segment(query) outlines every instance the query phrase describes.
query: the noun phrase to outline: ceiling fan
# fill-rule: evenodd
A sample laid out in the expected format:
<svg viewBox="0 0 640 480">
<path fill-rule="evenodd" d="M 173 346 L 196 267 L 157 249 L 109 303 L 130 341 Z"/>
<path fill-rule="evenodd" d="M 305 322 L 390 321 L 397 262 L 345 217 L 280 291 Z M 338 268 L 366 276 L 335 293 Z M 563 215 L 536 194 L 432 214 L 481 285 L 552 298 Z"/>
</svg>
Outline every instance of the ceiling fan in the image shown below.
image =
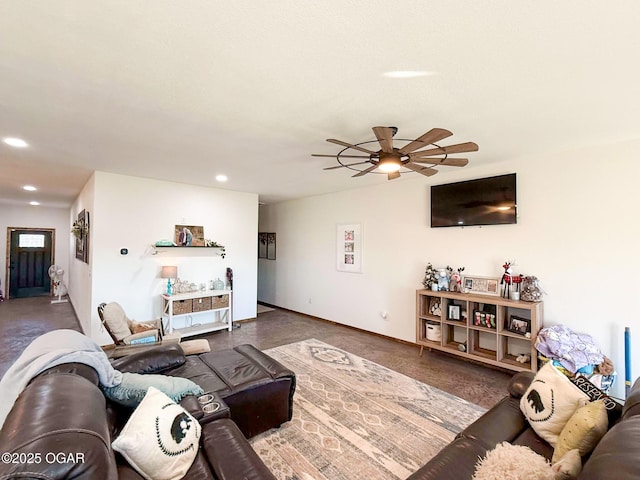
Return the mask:
<svg viewBox="0 0 640 480">
<path fill-rule="evenodd" d="M 400 177 L 401 173 L 417 172 L 427 176 L 435 175 L 439 171 L 432 167 L 443 165 L 447 166 L 462 167 L 468 164 L 468 159 L 458 158 L 449 158 L 449 154 L 478 151 L 478 145 L 472 142 L 463 143 L 441 147 L 435 143 L 454 134 L 450 131 L 439 128 L 432 129 L 415 140 L 398 139 L 398 141 L 409 142 L 400 148 L 393 147 L 393 139 L 398 130 L 396 127 L 386 127 L 378 126 L 372 128 L 380 147 L 379 151 L 368 148 L 368 144 L 377 142 L 369 141 L 353 144 L 334 139 L 327 139 L 328 142 L 346 147 L 335 155 L 311 154 L 320 157 L 335 157 L 340 165 L 324 168 L 325 171 L 344 167 L 358 172 L 352 177 L 359 177 L 371 173 L 380 173 L 387 174 L 388 181 Z M 346 163 L 341 160 L 354 158 L 367 159 L 354 163 Z M 356 150 L 367 155 L 350 155 L 348 150 Z"/>
</svg>

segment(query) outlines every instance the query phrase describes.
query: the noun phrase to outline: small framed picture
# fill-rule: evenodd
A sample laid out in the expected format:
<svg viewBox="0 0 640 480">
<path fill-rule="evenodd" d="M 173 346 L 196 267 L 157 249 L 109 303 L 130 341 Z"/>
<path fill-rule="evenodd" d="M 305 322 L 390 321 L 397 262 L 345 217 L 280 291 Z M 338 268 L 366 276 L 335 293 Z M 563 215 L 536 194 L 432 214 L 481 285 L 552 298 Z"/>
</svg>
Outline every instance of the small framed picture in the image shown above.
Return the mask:
<svg viewBox="0 0 640 480">
<path fill-rule="evenodd" d="M 499 283 L 500 279 L 495 277 L 464 276 L 462 282 L 464 293 L 471 293 L 495 296 L 500 295 Z"/>
<path fill-rule="evenodd" d="M 508 331 L 519 334 L 524 335 L 531 332 L 531 320 L 513 315 L 511 314 L 508 326 Z"/>
<path fill-rule="evenodd" d="M 461 318 L 461 305 L 451 304 L 448 307 L 448 319 L 453 320 L 460 320 Z"/>
</svg>

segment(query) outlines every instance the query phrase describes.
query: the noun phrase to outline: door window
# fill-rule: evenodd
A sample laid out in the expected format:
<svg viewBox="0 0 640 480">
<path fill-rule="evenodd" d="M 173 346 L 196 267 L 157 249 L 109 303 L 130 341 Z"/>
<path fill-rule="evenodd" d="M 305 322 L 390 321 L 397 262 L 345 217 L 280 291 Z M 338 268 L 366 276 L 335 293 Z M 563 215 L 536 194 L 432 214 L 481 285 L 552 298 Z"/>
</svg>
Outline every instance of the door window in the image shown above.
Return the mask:
<svg viewBox="0 0 640 480">
<path fill-rule="evenodd" d="M 19 234 L 19 248 L 44 248 L 45 244 L 45 235 L 41 234 Z"/>
</svg>

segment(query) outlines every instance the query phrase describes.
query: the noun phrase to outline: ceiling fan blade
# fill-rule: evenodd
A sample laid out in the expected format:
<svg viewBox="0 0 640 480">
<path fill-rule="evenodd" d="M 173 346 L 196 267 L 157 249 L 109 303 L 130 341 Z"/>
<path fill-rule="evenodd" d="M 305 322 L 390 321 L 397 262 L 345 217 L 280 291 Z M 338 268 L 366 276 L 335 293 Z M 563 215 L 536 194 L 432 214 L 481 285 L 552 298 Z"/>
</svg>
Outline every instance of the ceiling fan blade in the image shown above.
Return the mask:
<svg viewBox="0 0 640 480">
<path fill-rule="evenodd" d="M 351 177 L 359 177 L 364 175 L 372 171 L 378 167 L 377 163 L 366 169 L 357 173 Z"/>
<path fill-rule="evenodd" d="M 436 155 L 455 153 L 461 153 L 477 151 L 479 147 L 473 142 L 467 142 L 465 143 L 457 144 L 444 147 L 440 147 L 416 152 L 410 154 L 409 156 L 413 159 L 417 157 L 424 157 Z"/>
<path fill-rule="evenodd" d="M 438 170 L 420 165 L 414 164 L 411 162 L 406 163 L 402 166 L 404 167 L 414 171 L 418 173 L 420 173 L 426 176 L 432 176 L 438 173 Z"/>
<path fill-rule="evenodd" d="M 348 164 L 343 164 L 335 166 L 325 168 L 322 170 L 329 170 L 352 166 L 357 165 L 368 163 L 370 162 L 368 161 L 364 161 L 366 162 L 360 162 Z"/>
<path fill-rule="evenodd" d="M 343 146 L 357 150 L 361 151 L 365 153 L 376 155 L 378 153 L 373 151 L 354 145 L 338 140 L 334 139 L 327 139 L 328 142 Z"/>
<path fill-rule="evenodd" d="M 423 158 L 425 159 L 417 158 L 412 158 L 411 162 L 418 163 L 425 163 L 437 165 L 453 166 L 458 167 L 463 167 L 467 165 L 469 161 L 468 159 L 454 158 Z"/>
<path fill-rule="evenodd" d="M 357 155 L 340 155 L 340 158 L 370 158 L 370 156 L 366 156 L 362 155 L 363 156 Z M 311 154 L 312 156 L 319 157 L 336 158 L 337 156 L 336 154 L 332 155 L 324 154 Z"/>
<path fill-rule="evenodd" d="M 397 172 L 389 172 L 388 175 L 388 180 L 392 180 L 400 177 L 401 175 L 399 171 L 395 171 Z"/>
<path fill-rule="evenodd" d="M 434 128 L 417 139 L 399 149 L 400 153 L 407 154 L 416 150 L 420 148 L 425 147 L 433 143 L 453 135 L 453 133 L 447 130 L 438 128 Z"/>
<path fill-rule="evenodd" d="M 383 153 L 393 153 L 393 140 L 394 130 L 389 127 L 373 127 L 373 131 L 377 139 L 381 146 Z"/>
</svg>

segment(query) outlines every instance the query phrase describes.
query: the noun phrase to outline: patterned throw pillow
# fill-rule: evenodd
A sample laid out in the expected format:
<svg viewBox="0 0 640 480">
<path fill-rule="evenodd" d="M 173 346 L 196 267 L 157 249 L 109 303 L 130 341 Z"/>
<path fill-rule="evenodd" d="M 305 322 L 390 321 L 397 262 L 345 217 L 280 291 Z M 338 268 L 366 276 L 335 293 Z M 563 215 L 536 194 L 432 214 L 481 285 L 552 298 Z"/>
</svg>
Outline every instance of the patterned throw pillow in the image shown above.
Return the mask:
<svg viewBox="0 0 640 480">
<path fill-rule="evenodd" d="M 184 476 L 191 466 L 198 452 L 201 429 L 199 423 L 180 406 L 154 387 L 150 387 L 145 397 L 133 413 L 121 433 L 112 443 L 113 449 L 119 452 L 137 472 L 147 480 L 179 480 Z"/>
<path fill-rule="evenodd" d="M 556 446 L 558 436 L 570 418 L 578 409 L 589 401 L 589 397 L 571 382 L 565 375 L 560 372 L 549 362 L 540 369 L 527 390 L 522 397 L 520 403 L 520 409 L 529 422 L 535 432 L 552 446 Z"/>
</svg>

